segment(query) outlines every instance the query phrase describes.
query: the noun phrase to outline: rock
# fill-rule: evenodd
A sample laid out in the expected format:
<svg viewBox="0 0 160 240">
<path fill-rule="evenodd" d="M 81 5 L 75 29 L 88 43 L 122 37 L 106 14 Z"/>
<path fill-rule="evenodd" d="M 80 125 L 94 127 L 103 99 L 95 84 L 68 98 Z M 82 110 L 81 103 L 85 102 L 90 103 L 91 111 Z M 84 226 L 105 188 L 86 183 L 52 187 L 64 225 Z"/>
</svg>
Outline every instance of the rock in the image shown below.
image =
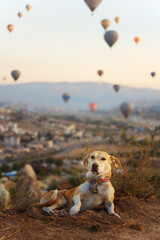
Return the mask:
<svg viewBox="0 0 160 240">
<path fill-rule="evenodd" d="M 16 183 L 15 183 L 11 181 L 6 177 L 4 177 L 0 179 L 0 184 L 3 184 L 4 188 L 8 191 L 10 191 L 11 188 L 16 188 Z"/>
<path fill-rule="evenodd" d="M 1 182 L 0 187 L 0 208 L 7 208 L 9 203 L 10 198 L 10 194 L 9 193 L 5 188 L 3 184 Z"/>
<path fill-rule="evenodd" d="M 20 175 L 19 181 L 17 185 L 17 192 L 18 196 L 17 197 L 21 196 L 23 199 L 24 197 L 27 202 L 26 204 L 33 203 L 37 201 L 39 201 L 40 197 L 40 187 L 38 183 L 36 175 L 31 165 L 27 164 L 26 164 L 22 170 L 21 177 Z"/>
</svg>

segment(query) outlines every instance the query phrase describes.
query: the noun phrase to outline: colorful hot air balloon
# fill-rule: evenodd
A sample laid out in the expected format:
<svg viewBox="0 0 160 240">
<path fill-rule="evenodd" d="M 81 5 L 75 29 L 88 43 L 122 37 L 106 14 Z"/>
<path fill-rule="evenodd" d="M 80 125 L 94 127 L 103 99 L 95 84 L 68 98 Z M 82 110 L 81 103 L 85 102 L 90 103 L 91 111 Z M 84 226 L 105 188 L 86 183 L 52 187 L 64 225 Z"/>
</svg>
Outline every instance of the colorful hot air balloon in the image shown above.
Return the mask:
<svg viewBox="0 0 160 240">
<path fill-rule="evenodd" d="M 93 12 L 102 1 L 103 0 L 84 0 L 85 2 L 88 6 L 92 12 Z"/>
<path fill-rule="evenodd" d="M 111 47 L 115 44 L 114 43 L 118 40 L 118 36 L 119 37 L 117 32 L 115 31 L 106 31 L 105 35 L 104 36 L 105 41 L 106 41 L 110 48 Z"/>
<path fill-rule="evenodd" d="M 120 17 L 115 17 L 115 22 L 118 23 L 120 22 Z"/>
<path fill-rule="evenodd" d="M 31 11 L 32 7 L 29 3 L 27 6 L 26 4 L 26 7 L 27 11 Z"/>
<path fill-rule="evenodd" d="M 128 118 L 130 114 L 134 111 L 134 105 L 130 103 L 126 102 L 125 102 L 120 105 L 120 109 L 125 118 Z"/>
<path fill-rule="evenodd" d="M 155 72 L 151 72 L 151 76 L 154 77 L 155 77 L 156 73 Z"/>
<path fill-rule="evenodd" d="M 117 84 L 113 86 L 115 91 L 118 92 L 120 89 L 120 85 L 117 85 Z"/>
<path fill-rule="evenodd" d="M 135 37 L 134 40 L 136 43 L 137 45 L 140 41 L 140 38 L 139 37 Z"/>
<path fill-rule="evenodd" d="M 23 13 L 21 12 L 19 12 L 18 15 L 19 18 L 22 18 L 23 17 Z"/>
<path fill-rule="evenodd" d="M 102 20 L 101 23 L 102 27 L 106 30 L 111 24 L 110 20 L 106 19 Z"/>
<path fill-rule="evenodd" d="M 96 110 L 98 106 L 96 103 L 93 102 L 89 104 L 89 106 L 92 113 L 93 111 L 93 114 Z"/>
<path fill-rule="evenodd" d="M 100 77 L 102 76 L 104 72 L 102 71 L 104 70 L 98 70 L 98 72 L 97 72 Z"/>
<path fill-rule="evenodd" d="M 12 32 L 14 29 L 14 25 L 10 24 L 7 26 L 7 27 L 10 32 Z"/>
<path fill-rule="evenodd" d="M 64 93 L 62 96 L 63 99 L 66 103 L 70 100 L 71 96 L 69 93 Z"/>
<path fill-rule="evenodd" d="M 12 76 L 15 81 L 18 80 L 19 76 L 20 78 L 21 73 L 17 70 L 13 70 L 11 73 Z"/>
</svg>

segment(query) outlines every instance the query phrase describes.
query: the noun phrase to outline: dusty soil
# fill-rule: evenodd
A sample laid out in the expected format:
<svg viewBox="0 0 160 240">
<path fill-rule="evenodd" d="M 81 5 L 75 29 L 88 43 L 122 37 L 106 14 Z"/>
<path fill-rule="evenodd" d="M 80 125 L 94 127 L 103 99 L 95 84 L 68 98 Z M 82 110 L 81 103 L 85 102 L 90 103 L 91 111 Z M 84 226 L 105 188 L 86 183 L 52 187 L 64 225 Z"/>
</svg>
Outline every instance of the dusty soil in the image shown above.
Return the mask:
<svg viewBox="0 0 160 240">
<path fill-rule="evenodd" d="M 32 208 L 25 211 L 6 210 L 0 212 L 0 240 L 14 239 L 21 240 L 76 240 L 99 240 L 104 239 L 111 240 L 122 240 L 120 239 L 129 240 L 133 239 L 140 240 L 160 240 L 160 201 L 153 198 L 148 200 L 142 200 L 134 198 L 115 199 L 116 211 L 122 217 L 120 219 L 114 216 L 109 216 L 103 205 L 91 211 L 87 211 L 74 216 L 61 215 L 52 217 L 48 215 L 40 209 Z"/>
</svg>

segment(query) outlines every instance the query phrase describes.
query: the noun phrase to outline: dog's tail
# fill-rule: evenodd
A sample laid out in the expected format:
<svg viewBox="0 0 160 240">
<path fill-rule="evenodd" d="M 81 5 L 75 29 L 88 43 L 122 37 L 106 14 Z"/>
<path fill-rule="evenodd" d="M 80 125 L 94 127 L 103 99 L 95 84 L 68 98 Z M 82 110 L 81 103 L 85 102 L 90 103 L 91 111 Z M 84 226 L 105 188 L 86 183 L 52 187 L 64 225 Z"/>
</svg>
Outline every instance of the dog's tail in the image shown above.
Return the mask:
<svg viewBox="0 0 160 240">
<path fill-rule="evenodd" d="M 43 207 L 51 205 L 57 198 L 58 190 L 56 189 L 53 193 L 50 199 L 46 202 L 45 203 L 43 197 L 40 202 L 41 203 L 37 203 L 33 206 L 40 208 L 38 207 Z"/>
</svg>

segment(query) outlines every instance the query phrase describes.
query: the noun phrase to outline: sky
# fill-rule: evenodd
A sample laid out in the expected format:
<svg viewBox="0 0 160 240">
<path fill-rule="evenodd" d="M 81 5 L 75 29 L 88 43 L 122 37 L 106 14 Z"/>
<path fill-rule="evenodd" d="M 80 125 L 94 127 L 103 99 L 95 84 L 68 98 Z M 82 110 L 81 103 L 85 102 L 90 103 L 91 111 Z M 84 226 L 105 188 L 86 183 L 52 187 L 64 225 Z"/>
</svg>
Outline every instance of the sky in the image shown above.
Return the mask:
<svg viewBox="0 0 160 240">
<path fill-rule="evenodd" d="M 0 0 L 0 84 L 15 84 L 10 74 L 11 70 L 17 69 L 21 72 L 21 76 L 17 83 L 38 82 L 69 82 L 92 81 L 97 82 L 101 81 L 107 83 L 149 88 L 160 89 L 160 13 L 159 15 L 160 4 L 160 0 L 103 0 L 92 15 L 88 7 L 83 0 Z M 112 23 L 108 30 L 114 30 L 118 32 L 119 38 L 115 45 L 110 49 L 104 40 L 104 34 L 105 32 L 100 23 L 105 18 L 110 19 Z M 7 24 L 12 24 L 16 27 L 11 34 L 7 29 Z M 104 74 L 100 80 L 97 74 L 97 69 L 104 69 Z M 137 36 L 141 37 L 141 41 L 137 46 L 133 38 Z M 31 4 L 32 8 L 31 12 L 27 12 L 25 8 L 26 4 Z M 24 12 L 24 16 L 21 20 L 16 16 L 19 11 Z M 114 18 L 119 15 L 121 19 L 119 24 L 115 23 Z M 153 79 L 150 74 L 153 70 L 158 74 Z M 3 81 L 4 76 L 7 80 Z"/>
</svg>

